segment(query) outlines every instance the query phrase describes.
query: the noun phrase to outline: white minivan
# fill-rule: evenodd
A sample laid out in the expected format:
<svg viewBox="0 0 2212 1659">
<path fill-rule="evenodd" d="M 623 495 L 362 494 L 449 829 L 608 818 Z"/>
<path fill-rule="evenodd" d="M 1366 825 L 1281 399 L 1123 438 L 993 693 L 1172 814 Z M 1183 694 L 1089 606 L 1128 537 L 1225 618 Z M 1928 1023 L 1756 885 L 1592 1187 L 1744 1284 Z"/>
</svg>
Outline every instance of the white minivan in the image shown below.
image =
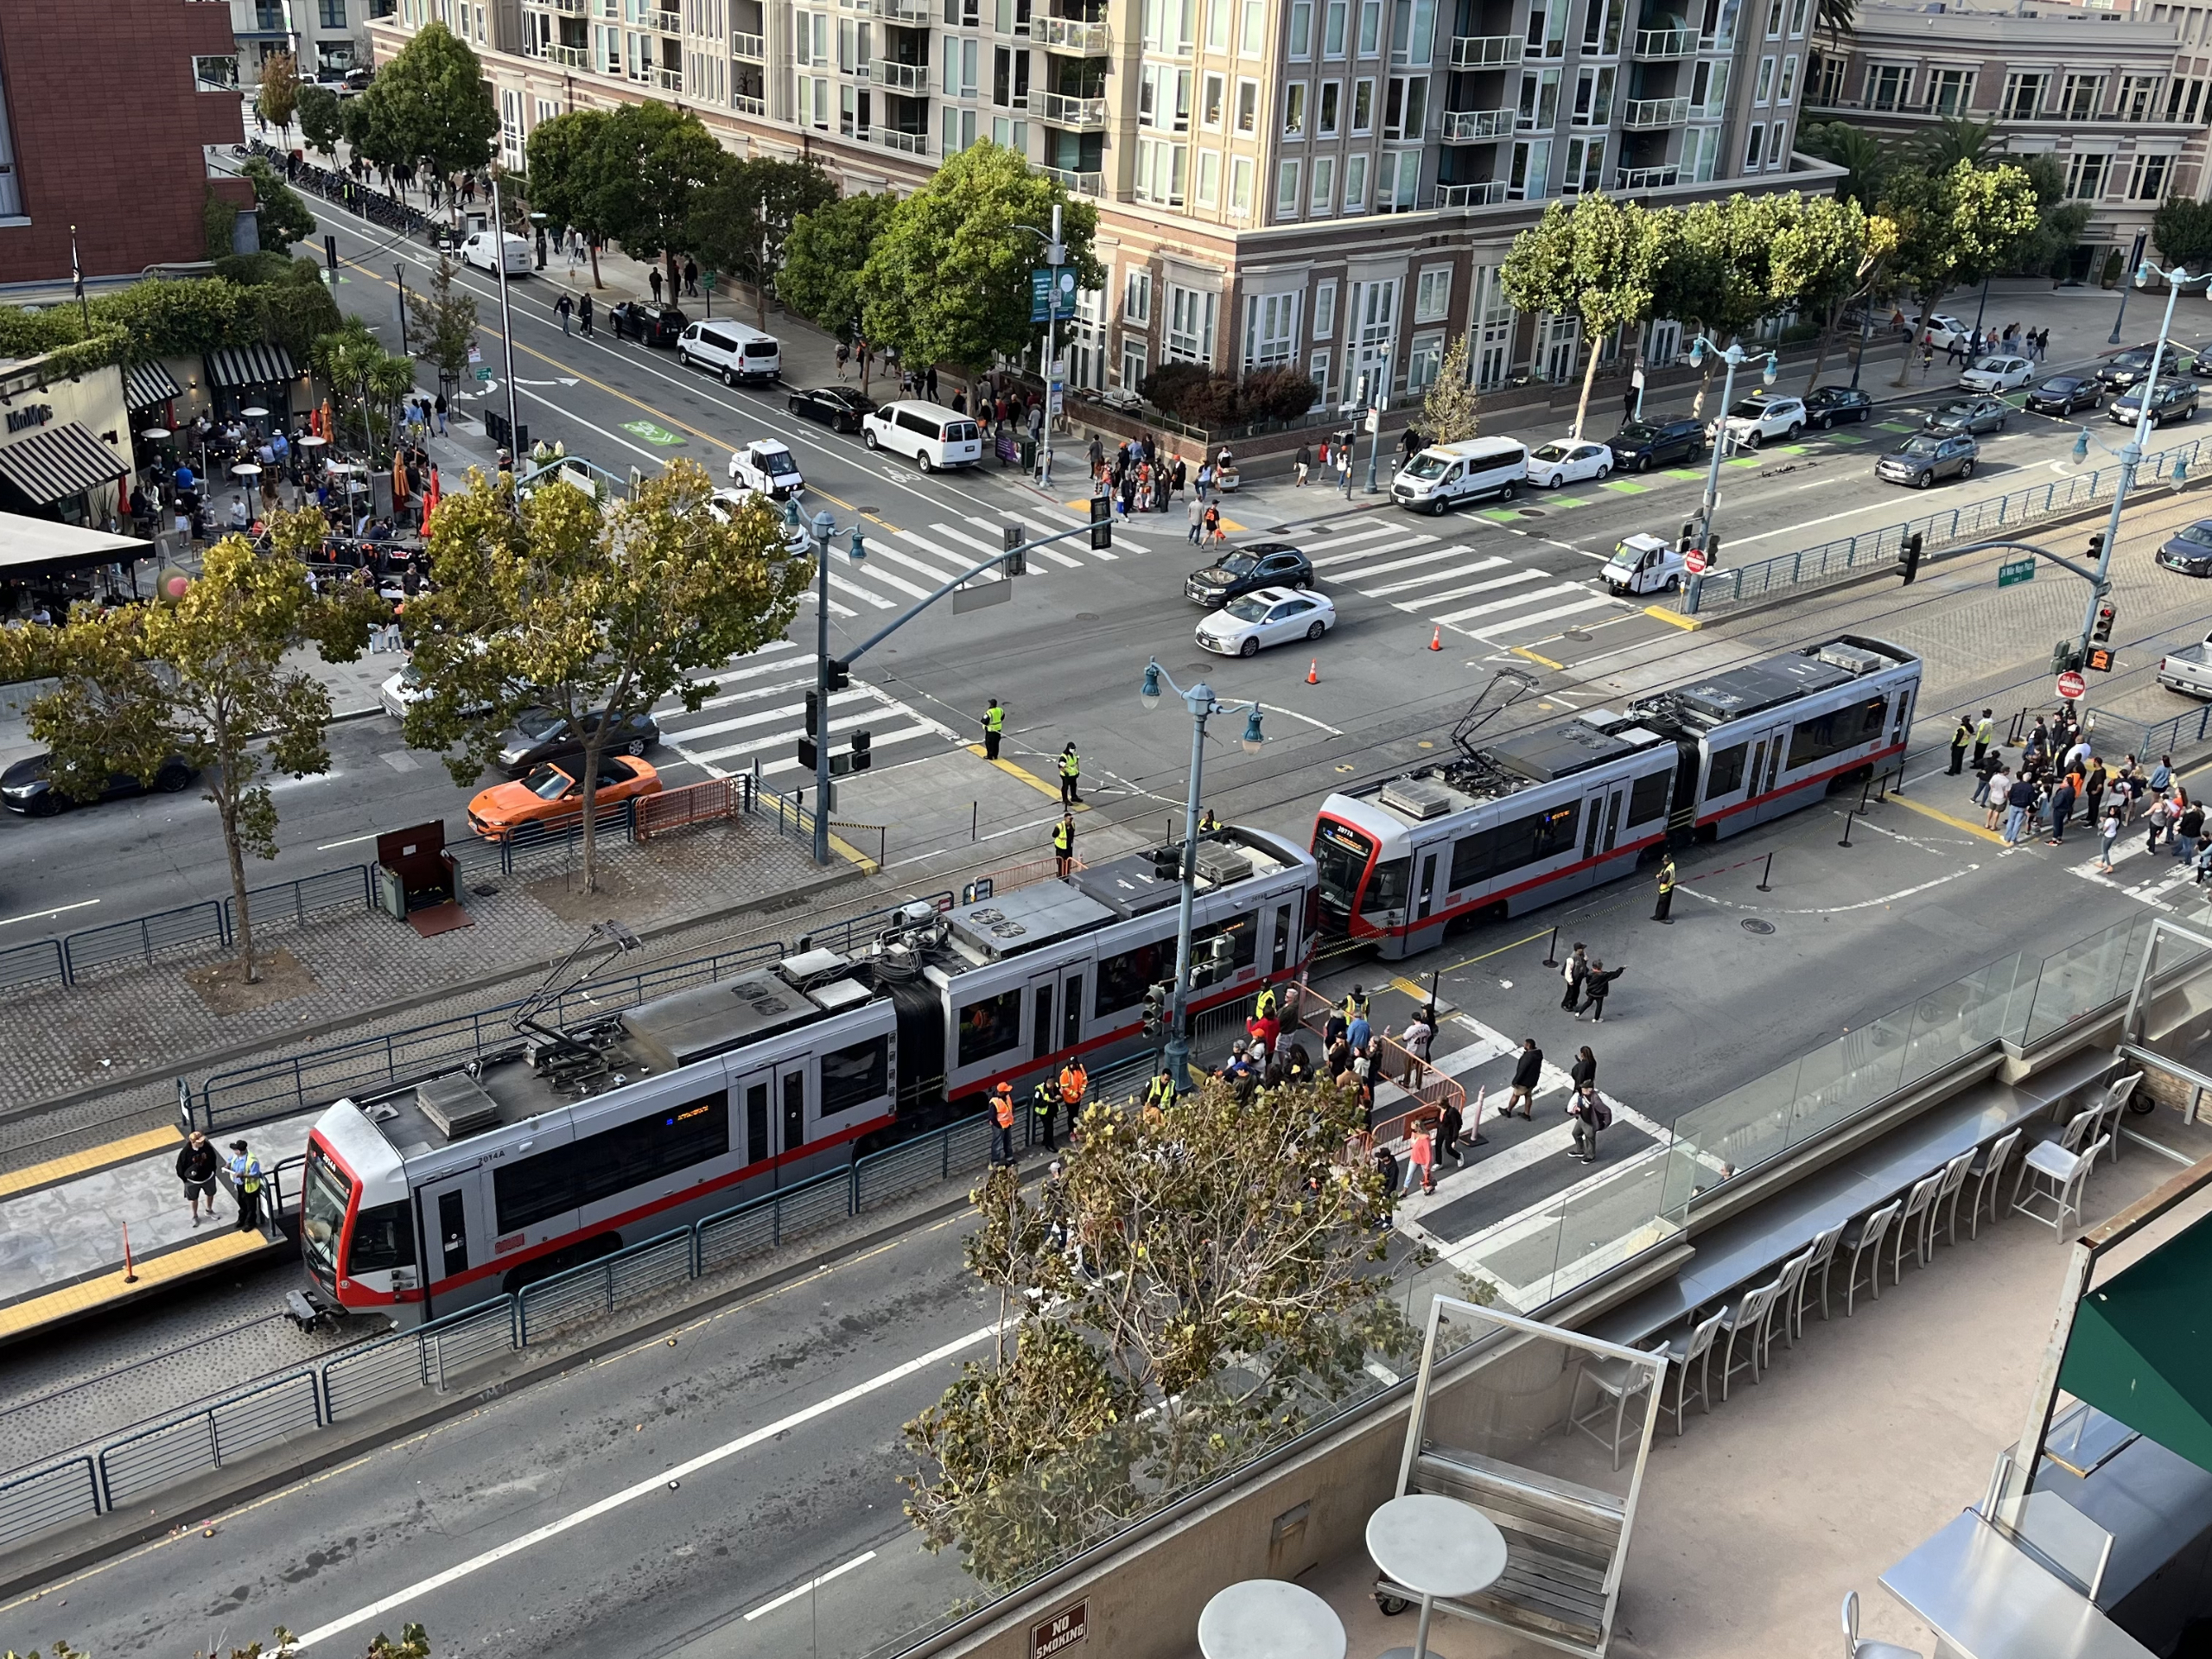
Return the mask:
<svg viewBox="0 0 2212 1659">
<path fill-rule="evenodd" d="M 1516 497 L 1524 480 L 1528 461 L 1527 448 L 1518 441 L 1499 437 L 1473 439 L 1424 448 L 1398 471 L 1391 487 L 1392 499 L 1402 507 L 1441 515 L 1459 502 L 1492 496 L 1509 500 Z"/>
<path fill-rule="evenodd" d="M 679 362 L 687 366 L 701 365 L 718 373 L 726 385 L 775 380 L 780 378 L 779 345 L 776 338 L 736 321 L 705 321 L 690 324 L 679 337 L 677 350 Z"/>
<path fill-rule="evenodd" d="M 926 474 L 942 468 L 979 464 L 983 448 L 976 423 L 968 416 L 938 404 L 920 401 L 893 401 L 861 417 L 861 436 L 866 447 L 908 456 Z"/>
</svg>

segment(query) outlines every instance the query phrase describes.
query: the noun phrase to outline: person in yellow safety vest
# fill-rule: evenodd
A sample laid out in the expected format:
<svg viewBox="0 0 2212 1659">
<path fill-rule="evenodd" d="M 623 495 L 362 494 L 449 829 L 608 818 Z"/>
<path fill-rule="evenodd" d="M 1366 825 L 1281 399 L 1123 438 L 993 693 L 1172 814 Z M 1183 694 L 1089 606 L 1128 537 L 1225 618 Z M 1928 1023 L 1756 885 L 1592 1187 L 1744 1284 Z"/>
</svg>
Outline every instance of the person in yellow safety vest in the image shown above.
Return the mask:
<svg viewBox="0 0 2212 1659">
<path fill-rule="evenodd" d="M 1164 1069 L 1148 1083 L 1143 1103 L 1147 1110 L 1156 1109 L 1173 1102 L 1176 1090 L 1170 1073 Z"/>
<path fill-rule="evenodd" d="M 1993 710 L 1986 708 L 1974 728 L 1974 744 L 1972 758 L 1972 764 L 1978 769 L 1993 741 L 1994 734 Z"/>
<path fill-rule="evenodd" d="M 1005 710 L 995 696 L 990 700 L 982 721 L 987 760 L 995 761 L 998 758 L 1004 728 Z"/>
<path fill-rule="evenodd" d="M 250 1152 L 247 1142 L 243 1138 L 230 1144 L 234 1155 L 228 1161 L 239 1209 L 236 1230 L 242 1232 L 259 1230 L 259 1210 L 263 1176 L 257 1156 Z"/>
<path fill-rule="evenodd" d="M 1274 1016 L 1278 1006 L 1276 994 L 1272 987 L 1265 987 L 1260 992 L 1255 1003 L 1255 1017 L 1258 1019 L 1267 1019 Z"/>
<path fill-rule="evenodd" d="M 1063 818 L 1053 829 L 1052 839 L 1056 864 L 1056 874 L 1064 879 L 1071 872 L 1075 830 L 1071 813 L 1064 813 Z"/>
<path fill-rule="evenodd" d="M 996 1086 L 993 1102 L 996 1124 L 993 1157 L 993 1162 L 1012 1165 L 1015 1160 L 1013 1142 L 1014 1107 L 1010 1080 L 1001 1079 Z"/>
<path fill-rule="evenodd" d="M 1071 741 L 1065 745 L 1058 760 L 1060 777 L 1061 802 L 1064 809 L 1083 803 L 1078 790 L 1080 763 L 1075 745 Z"/>
<path fill-rule="evenodd" d="M 1676 882 L 1676 868 L 1670 854 L 1663 856 L 1657 874 L 1657 902 L 1653 919 L 1663 923 L 1670 922 L 1669 912 L 1672 894 Z"/>
<path fill-rule="evenodd" d="M 1050 1077 L 1039 1077 L 1035 1085 L 1033 1098 L 1033 1110 L 1042 1128 L 1043 1142 L 1048 1151 L 1058 1151 L 1055 1135 L 1055 1114 L 1059 1104 L 1059 1096 Z M 1072 1113 L 1070 1124 L 1072 1128 Z"/>
</svg>

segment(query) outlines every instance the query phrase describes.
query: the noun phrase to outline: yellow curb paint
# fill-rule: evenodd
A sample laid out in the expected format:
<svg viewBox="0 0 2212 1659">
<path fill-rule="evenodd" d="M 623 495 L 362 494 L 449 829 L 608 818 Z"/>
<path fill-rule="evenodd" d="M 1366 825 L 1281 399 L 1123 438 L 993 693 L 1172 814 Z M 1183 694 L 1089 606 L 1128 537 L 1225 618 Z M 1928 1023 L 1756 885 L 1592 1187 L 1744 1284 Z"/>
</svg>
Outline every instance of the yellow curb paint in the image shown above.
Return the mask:
<svg viewBox="0 0 2212 1659">
<path fill-rule="evenodd" d="M 2002 835 L 1897 793 L 1892 793 L 1889 798 L 1893 802 L 1955 829 L 2000 846 L 2005 845 Z"/>
<path fill-rule="evenodd" d="M 128 1283 L 121 1268 L 46 1294 L 29 1298 L 0 1309 L 0 1341 L 24 1333 L 236 1259 L 280 1247 L 257 1231 L 240 1231 L 233 1228 L 224 1235 L 153 1256 L 136 1265 L 136 1283 Z"/>
<path fill-rule="evenodd" d="M 1699 631 L 1704 625 L 1704 618 L 1686 616 L 1663 607 L 1655 606 L 1645 607 L 1645 613 L 1686 632 Z"/>
<path fill-rule="evenodd" d="M 163 1128 L 99 1146 L 0 1175 L 0 1198 L 120 1165 L 178 1145 L 182 1138 L 175 1128 Z"/>
<path fill-rule="evenodd" d="M 989 760 L 982 744 L 967 745 L 970 753 L 987 760 L 991 766 L 1026 784 L 1057 801 L 1060 798 L 1058 785 L 1048 783 L 1014 763 L 1003 760 Z M 1072 810 L 1077 813 L 1090 810 L 1088 803 L 1077 804 Z"/>
<path fill-rule="evenodd" d="M 1519 655 L 1541 665 L 1556 671 L 1563 671 L 1564 665 L 1527 647 L 1515 646 L 1510 648 L 1512 653 Z"/>
</svg>

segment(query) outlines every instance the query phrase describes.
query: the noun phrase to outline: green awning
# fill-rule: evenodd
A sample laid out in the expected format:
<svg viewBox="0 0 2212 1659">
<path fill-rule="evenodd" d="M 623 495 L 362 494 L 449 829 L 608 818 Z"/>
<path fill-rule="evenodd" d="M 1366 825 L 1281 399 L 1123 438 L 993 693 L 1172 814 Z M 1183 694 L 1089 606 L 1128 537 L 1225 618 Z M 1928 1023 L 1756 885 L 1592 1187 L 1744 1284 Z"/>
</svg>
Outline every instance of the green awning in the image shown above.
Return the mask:
<svg viewBox="0 0 2212 1659">
<path fill-rule="evenodd" d="M 2061 1388 L 2202 1468 L 2212 1471 L 2212 1217 L 2206 1217 L 2088 1294 L 2078 1305 L 2059 1379 Z"/>
</svg>

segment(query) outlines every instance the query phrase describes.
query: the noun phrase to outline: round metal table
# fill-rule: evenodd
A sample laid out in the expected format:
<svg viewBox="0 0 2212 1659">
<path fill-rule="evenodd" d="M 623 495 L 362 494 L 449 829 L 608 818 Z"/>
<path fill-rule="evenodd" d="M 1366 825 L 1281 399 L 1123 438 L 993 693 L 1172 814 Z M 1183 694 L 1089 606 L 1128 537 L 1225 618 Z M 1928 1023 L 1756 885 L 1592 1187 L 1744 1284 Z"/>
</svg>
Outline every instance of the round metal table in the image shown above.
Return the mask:
<svg viewBox="0 0 2212 1659">
<path fill-rule="evenodd" d="M 1426 1647 L 1435 1598 L 1470 1595 L 1488 1587 L 1502 1575 L 1507 1562 L 1506 1543 L 1496 1525 L 1478 1510 L 1453 1499 L 1433 1495 L 1409 1494 L 1387 1502 L 1372 1514 L 1366 1529 L 1366 1543 L 1371 1557 L 1386 1577 L 1421 1596 L 1421 1613 L 1414 1646 L 1389 1649 L 1381 1659 L 1436 1659 Z"/>
<path fill-rule="evenodd" d="M 1342 1624 L 1329 1605 L 1315 1594 L 1286 1580 L 1260 1580 L 1235 1583 L 1214 1595 L 1203 1610 L 1198 1626 L 1198 1641 L 1205 1659 L 1345 1659 L 1347 1643 Z"/>
</svg>

